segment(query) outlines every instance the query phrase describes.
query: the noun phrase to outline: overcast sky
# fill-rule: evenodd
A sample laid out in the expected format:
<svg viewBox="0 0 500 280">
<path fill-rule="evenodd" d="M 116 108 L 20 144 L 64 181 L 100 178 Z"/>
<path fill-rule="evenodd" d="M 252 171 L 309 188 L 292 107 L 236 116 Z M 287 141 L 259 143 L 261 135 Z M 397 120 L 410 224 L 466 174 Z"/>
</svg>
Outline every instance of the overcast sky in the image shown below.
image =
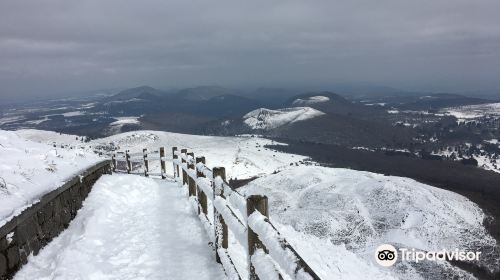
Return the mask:
<svg viewBox="0 0 500 280">
<path fill-rule="evenodd" d="M 337 83 L 365 82 L 408 89 L 461 91 L 500 89 L 500 1 L 447 0 L 389 1 L 384 0 L 342 1 L 230 0 L 226 1 L 110 0 L 1 0 L 0 5 L 0 97 L 30 96 L 105 88 L 122 88 L 147 84 L 156 87 L 179 87 L 212 84 L 235 87 L 283 86 L 326 86 Z"/>
</svg>

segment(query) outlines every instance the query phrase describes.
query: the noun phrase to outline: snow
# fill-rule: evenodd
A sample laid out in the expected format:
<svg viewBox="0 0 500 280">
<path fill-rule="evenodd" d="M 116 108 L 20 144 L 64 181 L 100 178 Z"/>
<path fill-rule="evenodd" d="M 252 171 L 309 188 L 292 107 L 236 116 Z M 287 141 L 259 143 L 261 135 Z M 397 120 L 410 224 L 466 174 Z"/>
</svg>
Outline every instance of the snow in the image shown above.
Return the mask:
<svg viewBox="0 0 500 280">
<path fill-rule="evenodd" d="M 489 154 L 483 149 L 481 144 L 474 146 L 480 151 L 473 153 L 472 157 L 477 161 L 480 168 L 498 173 L 500 173 L 500 168 L 494 155 Z M 432 152 L 433 155 L 437 155 L 447 157 L 456 161 L 461 161 L 459 160 L 471 158 L 470 156 L 466 156 L 458 157 L 458 152 L 454 150 L 449 147 L 446 147 L 440 150 Z M 490 140 L 484 140 L 484 142 L 489 144 L 498 145 L 498 139 L 492 139 Z M 470 143 L 465 143 L 466 146 L 470 148 L 473 145 Z M 454 157 L 450 156 L 454 155 Z"/>
<path fill-rule="evenodd" d="M 133 99 L 123 100 L 118 100 L 110 101 L 103 104 L 106 105 L 111 105 L 124 103 L 137 102 L 142 102 L 145 100 L 137 98 L 131 98 Z"/>
<path fill-rule="evenodd" d="M 433 250 L 463 248 L 479 249 L 484 252 L 491 251 L 493 247 L 498 246 L 483 225 L 485 214 L 477 205 L 461 195 L 416 182 L 410 179 L 351 170 L 301 166 L 289 168 L 277 174 L 266 176 L 253 181 L 243 188 L 242 192 L 246 194 L 263 194 L 269 197 L 271 221 L 290 243 L 299 245 L 297 250 L 316 271 L 320 271 L 331 278 L 338 273 L 337 267 L 353 266 L 368 267 L 366 278 L 375 278 L 384 271 L 381 267 L 371 267 L 374 249 L 382 243 L 396 244 L 400 247 L 415 248 L 423 250 Z M 403 265 L 391 268 L 391 274 L 398 278 L 411 279 L 420 279 L 416 273 Z M 345 264 L 342 259 L 331 258 L 332 250 L 345 246 L 350 253 L 351 263 Z M 484 259 L 490 263 L 482 263 L 489 268 L 498 267 L 498 259 L 491 256 Z M 324 248 L 320 246 L 315 250 L 306 247 L 314 240 L 330 245 Z M 463 273 L 453 267 L 455 273 Z M 326 264 L 325 259 L 331 260 Z"/>
<path fill-rule="evenodd" d="M 497 139 L 491 139 L 489 140 L 484 140 L 484 142 L 491 144 L 499 144 L 499 140 Z"/>
<path fill-rule="evenodd" d="M 219 214 L 221 214 L 224 220 L 235 236 L 240 244 L 244 247 L 248 246 L 247 245 L 247 228 L 236 215 L 227 204 L 225 199 L 224 199 L 217 195 L 213 203 Z"/>
<path fill-rule="evenodd" d="M 138 124 L 140 123 L 138 119 L 140 118 L 138 117 L 115 117 L 115 118 L 117 121 L 111 123 L 110 125 L 117 125 L 134 124 Z"/>
<path fill-rule="evenodd" d="M 462 120 L 473 119 L 488 116 L 500 117 L 500 103 L 490 103 L 488 104 L 472 105 L 456 107 L 445 108 L 439 111 L 445 114 L 455 116 L 457 119 Z"/>
<path fill-rule="evenodd" d="M 262 279 L 279 280 L 279 272 L 274 263 L 271 257 L 267 254 L 261 249 L 258 249 L 252 256 L 252 262 L 255 268 L 256 274 Z"/>
<path fill-rule="evenodd" d="M 301 268 L 297 267 L 298 259 L 290 249 L 283 246 L 284 242 L 282 236 L 266 221 L 266 217 L 256 210 L 248 218 L 248 226 L 258 235 L 259 239 L 268 250 L 271 257 L 284 271 L 294 279 L 312 280 L 312 277 Z"/>
<path fill-rule="evenodd" d="M 227 250 L 223 248 L 219 248 L 217 251 L 220 258 L 222 264 L 223 264 L 225 271 L 228 280 L 239 280 L 240 278 L 238 272 L 234 266 L 232 260 L 228 254 Z"/>
<path fill-rule="evenodd" d="M 155 131 L 139 131 L 123 133 L 104 138 L 94 140 L 88 143 L 83 143 L 74 135 L 67 135 L 54 132 L 29 129 L 31 130 L 19 130 L 15 133 L 24 138 L 38 142 L 51 144 L 55 142 L 59 144 L 81 147 L 112 146 L 119 147 L 120 151 L 130 150 L 130 153 L 142 153 L 143 147 L 151 151 L 157 151 L 161 146 L 165 146 L 165 160 L 172 161 L 171 147 L 176 146 L 179 150 L 185 148 L 195 152 L 195 156 L 205 156 L 208 167 L 224 166 L 228 178 L 244 179 L 268 174 L 287 167 L 292 163 L 297 163 L 306 159 L 305 156 L 284 153 L 265 148 L 264 145 L 282 145 L 281 143 L 251 135 L 242 135 L 238 137 L 226 137 L 204 136 Z M 159 170 L 159 161 L 153 159 L 160 157 L 151 154 L 150 170 Z M 173 176 L 173 170 L 167 167 L 167 175 Z"/>
<path fill-rule="evenodd" d="M 267 130 L 276 128 L 293 123 L 310 119 L 323 115 L 325 114 L 318 110 L 314 109 L 310 107 L 294 107 L 292 108 L 288 108 L 273 110 L 262 108 L 254 110 L 246 114 L 243 118 L 246 125 L 253 129 L 262 129 Z"/>
<path fill-rule="evenodd" d="M 88 167 L 93 165 L 102 160 L 102 159 L 92 153 L 82 150 L 70 150 L 58 148 L 48 145 L 26 140 L 20 137 L 17 133 L 13 132 L 0 130 L 0 184 L 5 185 L 4 187 L 0 187 L 0 226 L 4 224 L 35 202 L 42 196 L 59 187 Z"/>
<path fill-rule="evenodd" d="M 14 132 L 18 136 L 28 140 L 40 143 L 51 144 L 53 143 L 69 145 L 79 145 L 82 143 L 78 140 L 75 139 L 80 136 L 59 133 L 57 132 L 40 130 L 32 129 L 21 129 L 23 130 L 18 130 Z"/>
<path fill-rule="evenodd" d="M 280 144 L 270 140 L 252 136 L 226 137 L 200 136 L 154 131 L 141 131 L 124 133 L 92 141 L 87 145 L 114 145 L 123 150 L 142 153 L 143 148 L 153 151 L 164 145 L 166 149 L 166 160 L 172 160 L 171 147 L 186 148 L 194 152 L 196 156 L 206 156 L 207 167 L 225 166 L 228 178 L 243 178 L 260 177 L 238 191 L 247 194 L 264 194 L 269 196 L 271 220 L 280 232 L 322 279 L 424 279 L 427 274 L 418 275 L 420 268 L 401 262 L 392 268 L 379 267 L 374 261 L 373 252 L 379 244 L 388 243 L 396 246 L 430 250 L 440 250 L 444 248 L 479 248 L 484 252 L 491 252 L 496 243 L 483 226 L 485 215 L 477 205 L 460 195 L 408 179 L 352 170 L 319 167 L 289 166 L 306 158 L 305 157 L 273 151 L 263 147 L 269 144 Z M 15 133 L 45 143 L 55 141 L 72 145 L 82 145 L 74 137 L 55 133 L 26 130 Z M 243 247 L 236 251 L 242 233 L 237 226 L 230 225 L 237 233 L 230 232 L 229 252 L 239 272 L 243 272 L 246 261 Z M 240 196 L 223 189 L 227 198 L 225 204 L 218 200 L 218 208 L 227 210 L 229 205 L 233 211 L 225 213 L 226 218 L 235 213 L 244 223 L 247 215 L 241 205 Z M 471 275 L 446 263 L 431 263 L 427 268 L 446 272 L 450 275 Z M 490 268 L 499 266 L 497 257 L 485 256 L 481 265 Z M 150 161 L 150 170 L 159 170 L 159 161 Z M 206 179 L 198 178 L 204 190 L 211 187 Z M 211 214 L 211 196 L 208 190 L 209 219 L 214 218 Z M 259 259 L 262 263 L 262 269 L 271 269 L 265 260 Z M 172 166 L 167 164 L 167 174 L 172 175 Z M 198 226 L 204 230 L 204 225 L 197 219 Z M 136 198 L 129 198 L 133 201 L 146 194 L 141 194 Z M 156 199 L 165 201 L 160 194 Z M 50 265 L 57 267 L 54 260 Z M 211 176 L 205 168 L 204 173 Z M 61 258 L 60 263 L 67 262 Z"/>
<path fill-rule="evenodd" d="M 145 130 L 141 131 L 123 133 L 100 139 L 88 143 L 92 145 L 108 145 L 111 143 L 120 148 L 121 151 L 128 150 L 132 153 L 142 153 L 142 149 L 146 148 L 150 151 L 158 150 L 159 146 L 165 146 L 166 160 L 171 161 L 172 157 L 171 147 L 178 147 L 179 151 L 184 148 L 193 151 L 196 156 L 205 156 L 207 164 L 206 165 L 211 168 L 221 166 L 226 167 L 226 174 L 228 179 L 232 178 L 245 179 L 272 173 L 287 167 L 290 163 L 294 163 L 307 159 L 303 156 L 284 153 L 264 148 L 265 145 L 280 144 L 274 141 L 258 137 L 245 136 L 237 137 L 228 137 L 204 136 Z M 159 170 L 159 161 L 150 161 L 150 170 Z M 172 168 L 167 168 L 167 175 L 172 176 L 173 172 Z M 149 159 L 154 159 L 153 155 Z"/>
<path fill-rule="evenodd" d="M 57 237 L 36 256 L 30 256 L 28 263 L 16 275 L 14 279 L 177 279 L 225 279 L 223 269 L 215 262 L 215 255 L 208 244 L 208 239 L 203 228 L 184 193 L 174 182 L 157 180 L 131 175 L 115 175 L 104 175 L 97 182 L 82 208 L 66 230 Z"/>
<path fill-rule="evenodd" d="M 40 119 L 36 120 L 25 121 L 25 125 L 26 124 L 38 125 L 44 122 L 49 120 L 48 116 L 44 116 Z"/>
<path fill-rule="evenodd" d="M 286 225 L 281 225 L 279 229 L 293 248 L 297 250 L 299 253 L 321 279 L 342 279 L 346 280 L 351 279 L 398 279 L 397 276 L 386 269 L 382 269 L 372 262 L 361 259 L 358 255 L 351 251 L 346 249 L 345 244 L 340 244 L 334 245 L 328 238 L 321 238 L 294 230 L 293 227 Z"/>
<path fill-rule="evenodd" d="M 4 117 L 0 118 L 0 125 L 8 124 L 11 123 L 23 120 L 26 118 L 23 116 L 7 116 L 9 117 Z"/>
<path fill-rule="evenodd" d="M 300 106 L 326 102 L 330 100 L 330 98 L 325 96 L 314 96 L 303 99 L 299 98 L 293 101 L 292 105 L 300 105 Z"/>
<path fill-rule="evenodd" d="M 73 112 L 68 112 L 61 114 L 65 117 L 71 117 L 85 115 L 85 113 L 81 111 L 71 111 Z"/>
</svg>

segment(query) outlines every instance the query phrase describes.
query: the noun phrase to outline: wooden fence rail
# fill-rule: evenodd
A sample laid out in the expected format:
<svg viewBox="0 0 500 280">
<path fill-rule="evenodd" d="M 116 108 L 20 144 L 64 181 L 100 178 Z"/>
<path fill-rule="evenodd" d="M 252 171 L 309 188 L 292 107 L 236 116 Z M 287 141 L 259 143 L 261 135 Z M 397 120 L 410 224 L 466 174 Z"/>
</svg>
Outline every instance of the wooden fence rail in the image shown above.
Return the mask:
<svg viewBox="0 0 500 280">
<path fill-rule="evenodd" d="M 230 186 L 226 181 L 225 167 L 215 167 L 211 169 L 207 167 L 205 157 L 195 157 L 193 152 L 188 152 L 186 148 L 179 151 L 177 147 L 172 147 L 172 157 L 174 180 L 186 188 L 189 198 L 213 245 L 217 262 L 221 264 L 229 279 L 283 279 L 285 274 L 287 279 L 306 280 L 320 280 L 319 277 L 278 231 L 269 219 L 268 197 L 259 195 L 253 195 L 246 197 Z M 160 148 L 159 151 L 149 152 L 145 149 L 140 153 L 131 154 L 128 152 L 114 154 L 112 158 L 113 171 L 116 171 L 117 162 L 126 162 L 127 173 L 148 176 L 154 174 L 149 172 L 149 160 L 160 160 L 161 177 L 166 179 L 165 170 L 165 155 L 164 148 Z M 248 266 L 245 271 L 249 275 L 242 275 L 243 271 L 237 269 L 230 254 L 229 245 L 229 230 L 238 243 L 244 248 Z M 144 172 L 132 172 L 132 162 L 140 162 L 140 156 L 144 167 Z"/>
<path fill-rule="evenodd" d="M 149 151 L 144 148 L 142 153 L 130 153 L 128 150 L 124 152 L 119 152 L 113 153 L 111 157 L 112 167 L 112 172 L 125 172 L 129 174 L 142 175 L 147 177 L 151 175 L 156 176 L 161 176 L 163 180 L 166 178 L 166 174 L 165 153 L 164 147 L 160 147 L 158 151 Z M 160 173 L 151 173 L 149 169 L 149 165 L 150 161 L 160 161 Z M 142 172 L 133 172 L 134 163 L 135 163 L 143 167 L 144 171 Z M 118 169 L 119 164 L 117 164 L 121 162 L 124 163 L 126 169 L 122 170 Z"/>
</svg>

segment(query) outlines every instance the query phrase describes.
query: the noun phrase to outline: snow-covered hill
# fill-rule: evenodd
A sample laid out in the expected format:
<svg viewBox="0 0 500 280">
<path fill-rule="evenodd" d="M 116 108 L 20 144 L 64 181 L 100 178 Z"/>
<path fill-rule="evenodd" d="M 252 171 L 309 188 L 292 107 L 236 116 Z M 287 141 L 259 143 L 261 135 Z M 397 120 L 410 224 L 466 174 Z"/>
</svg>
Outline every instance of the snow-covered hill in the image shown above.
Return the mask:
<svg viewBox="0 0 500 280">
<path fill-rule="evenodd" d="M 155 131 L 139 131 L 123 133 L 104 138 L 94 140 L 88 143 L 83 143 L 75 137 L 48 131 L 28 130 L 18 130 L 17 134 L 31 140 L 43 143 L 50 143 L 54 142 L 61 144 L 96 148 L 98 146 L 110 146 L 117 147 L 121 151 L 129 150 L 133 153 L 142 152 L 144 147 L 151 151 L 156 150 L 163 145 L 166 149 L 166 158 L 171 158 L 171 147 L 177 146 L 179 149 L 186 148 L 195 152 L 195 156 L 206 156 L 207 166 L 225 166 L 228 178 L 244 179 L 271 173 L 289 166 L 293 163 L 304 161 L 307 157 L 274 151 L 263 146 L 270 144 L 280 144 L 274 141 L 255 136 L 226 137 L 204 136 Z M 150 170 L 159 170 L 159 161 L 150 161 Z M 167 168 L 167 173 L 172 174 L 171 168 Z"/>
<path fill-rule="evenodd" d="M 273 110 L 262 108 L 254 110 L 248 113 L 243 117 L 244 123 L 253 129 L 260 129 L 267 130 L 276 128 L 282 126 L 300 121 L 302 121 L 324 115 L 324 113 L 318 110 L 314 109 L 310 107 L 295 107 L 291 108 L 288 108 Z"/>
<path fill-rule="evenodd" d="M 365 279 L 378 279 L 377 272 L 388 270 L 374 264 L 373 254 L 378 245 L 388 243 L 398 247 L 415 248 L 421 250 L 462 249 L 478 250 L 483 252 L 483 266 L 498 269 L 499 261 L 498 256 L 487 255 L 497 246 L 496 242 L 487 232 L 483 225 L 485 214 L 478 206 L 466 198 L 455 193 L 419 183 L 411 179 L 345 169 L 301 166 L 289 168 L 279 173 L 257 179 L 244 188 L 245 193 L 265 194 L 269 197 L 271 219 L 279 224 L 279 228 L 311 263 L 319 271 L 328 271 L 328 275 L 342 276 L 344 271 L 348 271 L 352 263 L 346 263 L 342 257 L 331 258 L 332 252 L 342 252 L 346 249 L 355 255 L 348 255 L 352 262 L 356 262 L 366 272 Z M 470 275 L 446 263 L 438 263 L 428 262 L 413 266 L 407 262 L 398 264 L 391 272 L 394 277 L 402 279 L 427 279 L 429 274 L 419 275 L 429 269 L 435 273 L 447 273 L 467 279 Z M 325 258 L 330 261 L 322 263 Z"/>
<path fill-rule="evenodd" d="M 302 98 L 298 98 L 294 100 L 292 104 L 295 105 L 301 106 L 308 105 L 325 102 L 330 101 L 330 98 L 326 96 L 310 96 L 312 97 Z"/>
<path fill-rule="evenodd" d="M 72 149 L 65 149 L 35 142 L 27 140 L 19 136 L 14 132 L 0 130 L 0 226 L 4 224 L 27 207 L 34 203 L 43 195 L 60 186 L 67 180 L 78 174 L 79 172 L 96 163 L 102 159 L 95 155 L 90 150 Z M 71 140 L 76 141 L 74 136 L 60 136 Z"/>
</svg>

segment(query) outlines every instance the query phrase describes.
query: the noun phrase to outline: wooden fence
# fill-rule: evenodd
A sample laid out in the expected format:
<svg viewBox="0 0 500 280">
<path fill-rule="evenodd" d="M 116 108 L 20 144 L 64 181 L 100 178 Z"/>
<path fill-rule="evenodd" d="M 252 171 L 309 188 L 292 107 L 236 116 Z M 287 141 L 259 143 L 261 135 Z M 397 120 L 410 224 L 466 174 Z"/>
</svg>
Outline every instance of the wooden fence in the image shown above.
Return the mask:
<svg viewBox="0 0 500 280">
<path fill-rule="evenodd" d="M 151 175 L 152 176 L 161 176 L 162 180 L 166 178 L 165 153 L 164 147 L 160 147 L 158 151 L 149 151 L 144 148 L 142 153 L 135 153 L 131 154 L 128 150 L 124 152 L 119 152 L 113 153 L 111 158 L 112 164 L 112 168 L 113 172 L 125 172 L 129 174 L 143 175 L 147 177 Z M 160 173 L 154 173 L 150 172 L 149 167 L 149 161 L 160 161 Z M 140 172 L 132 171 L 135 164 L 143 167 L 144 171 Z M 122 169 L 120 169 L 120 163 L 125 167 Z"/>
<path fill-rule="evenodd" d="M 230 186 L 226 181 L 225 167 L 215 167 L 211 169 L 207 167 L 205 157 L 195 157 L 193 153 L 183 149 L 179 151 L 177 147 L 173 147 L 172 151 L 174 175 L 174 180 L 187 189 L 190 201 L 195 209 L 212 243 L 216 256 L 216 261 L 222 265 L 229 279 L 284 279 L 284 275 L 289 279 L 304 280 L 308 279 L 319 280 L 319 277 L 278 231 L 269 219 L 268 197 L 260 195 L 251 195 L 246 197 Z M 159 154 L 153 158 L 161 162 L 161 171 L 158 175 L 165 179 L 165 157 L 164 148 L 160 148 L 159 153 L 154 152 L 150 153 L 144 148 L 141 161 L 140 154 L 131 154 L 127 151 L 121 155 L 114 155 L 112 159 L 113 169 L 115 171 L 119 161 L 125 162 L 127 173 L 138 174 L 146 176 L 155 174 L 149 172 L 149 161 L 152 155 Z M 243 271 L 238 269 L 234 262 L 229 249 L 229 236 L 234 236 L 235 240 L 242 247 L 247 258 L 247 268 Z M 134 160 L 143 164 L 144 172 L 131 172 Z M 248 275 L 241 275 L 247 271 Z"/>
</svg>

